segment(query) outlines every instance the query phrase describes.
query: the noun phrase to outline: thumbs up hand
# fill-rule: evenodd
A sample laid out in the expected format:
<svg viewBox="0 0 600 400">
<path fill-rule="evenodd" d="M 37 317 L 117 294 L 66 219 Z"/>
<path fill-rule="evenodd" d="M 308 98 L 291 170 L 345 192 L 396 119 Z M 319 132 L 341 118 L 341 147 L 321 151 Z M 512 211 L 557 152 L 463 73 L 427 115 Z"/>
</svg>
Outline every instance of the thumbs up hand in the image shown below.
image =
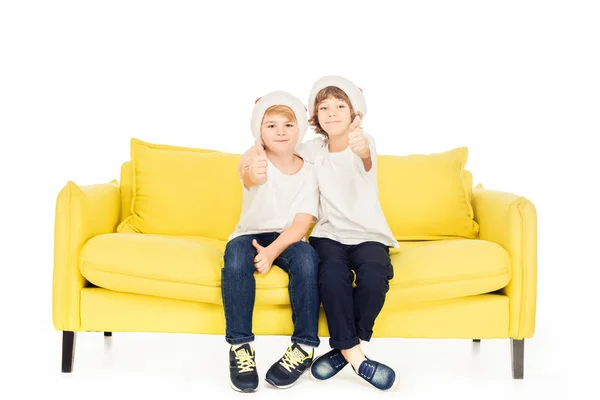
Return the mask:
<svg viewBox="0 0 600 400">
<path fill-rule="evenodd" d="M 363 131 L 359 126 L 360 120 L 360 116 L 357 115 L 351 124 L 350 124 L 348 137 L 349 139 L 349 146 L 353 152 L 361 158 L 365 158 L 369 157 L 370 153 L 369 144 L 367 138 L 364 136 Z"/>
<path fill-rule="evenodd" d="M 249 176 L 252 181 L 257 185 L 261 185 L 265 183 L 267 179 L 267 158 L 266 153 L 264 149 L 258 140 L 257 140 L 254 147 L 253 156 L 250 162 L 249 171 Z"/>
<path fill-rule="evenodd" d="M 268 272 L 271 267 L 274 260 L 268 249 L 268 248 L 263 247 L 257 243 L 256 239 L 253 239 L 252 243 L 256 250 L 258 254 L 254 259 L 254 264 L 257 271 L 261 274 Z"/>
</svg>

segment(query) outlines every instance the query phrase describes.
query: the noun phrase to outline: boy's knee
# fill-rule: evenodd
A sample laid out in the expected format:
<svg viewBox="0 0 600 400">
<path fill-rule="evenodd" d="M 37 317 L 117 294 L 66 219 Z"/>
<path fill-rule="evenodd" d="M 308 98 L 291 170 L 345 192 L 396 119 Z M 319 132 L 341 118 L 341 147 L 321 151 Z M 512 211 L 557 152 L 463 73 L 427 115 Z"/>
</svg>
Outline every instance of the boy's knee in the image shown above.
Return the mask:
<svg viewBox="0 0 600 400">
<path fill-rule="evenodd" d="M 231 254 L 238 254 L 248 252 L 255 252 L 255 248 L 253 247 L 252 242 L 253 238 L 250 236 L 239 236 L 227 242 L 225 250 L 225 257 Z"/>
<path fill-rule="evenodd" d="M 355 283 L 365 291 L 376 293 L 381 292 L 387 292 L 389 289 L 389 280 L 393 278 L 393 269 L 391 265 L 381 265 L 371 264 L 373 265 L 364 266 L 365 269 L 363 273 L 358 275 L 357 282 Z"/>
<path fill-rule="evenodd" d="M 318 273 L 319 273 L 319 285 L 322 287 L 330 287 L 345 286 L 352 283 L 354 278 L 354 274 L 348 267 L 348 266 L 341 262 L 336 260 L 320 266 Z"/>
<path fill-rule="evenodd" d="M 375 276 L 369 278 L 360 280 L 357 284 L 358 288 L 359 287 L 364 291 L 375 293 L 387 292 L 389 289 L 389 284 L 388 280 L 384 277 L 380 276 Z"/>
<path fill-rule="evenodd" d="M 308 275 L 306 276 L 317 278 L 319 265 L 319 256 L 315 249 L 306 242 L 296 242 L 290 246 L 291 254 L 292 258 L 291 262 L 296 274 Z"/>
<path fill-rule="evenodd" d="M 248 270 L 254 273 L 254 259 L 256 252 L 252 244 L 252 237 L 241 236 L 236 238 L 235 238 L 227 243 L 224 256 L 224 263 L 223 270 L 226 274 L 229 271 L 233 272 L 236 271 L 243 271 Z"/>
<path fill-rule="evenodd" d="M 309 244 L 303 241 L 299 241 L 292 244 L 288 247 L 288 252 L 291 253 L 292 257 L 301 260 L 306 263 L 314 263 L 318 265 L 319 257 L 317 251 Z"/>
</svg>

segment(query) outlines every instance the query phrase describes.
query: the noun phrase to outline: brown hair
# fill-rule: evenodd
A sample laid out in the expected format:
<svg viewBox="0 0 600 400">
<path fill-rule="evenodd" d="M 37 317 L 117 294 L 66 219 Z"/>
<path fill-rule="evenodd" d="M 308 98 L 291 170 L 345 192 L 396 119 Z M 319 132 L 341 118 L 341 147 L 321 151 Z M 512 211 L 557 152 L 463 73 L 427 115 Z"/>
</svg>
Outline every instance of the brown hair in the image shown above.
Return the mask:
<svg viewBox="0 0 600 400">
<path fill-rule="evenodd" d="M 328 138 L 328 134 L 323 130 L 318 121 L 318 107 L 320 103 L 330 97 L 346 102 L 348 104 L 350 111 L 350 121 L 354 120 L 355 116 L 357 115 L 348 96 L 344 91 L 337 87 L 333 86 L 329 86 L 322 89 L 317 93 L 314 104 L 313 111 L 313 115 L 309 121 L 310 126 L 313 127 L 316 133 Z M 357 114 L 362 117 L 361 113 Z"/>
<path fill-rule="evenodd" d="M 297 122 L 297 120 L 295 114 L 292 109 L 287 106 L 281 105 L 276 105 L 269 107 L 265 112 L 263 116 L 263 122 L 265 117 L 268 115 L 281 115 L 287 118 L 291 121 Z"/>
</svg>

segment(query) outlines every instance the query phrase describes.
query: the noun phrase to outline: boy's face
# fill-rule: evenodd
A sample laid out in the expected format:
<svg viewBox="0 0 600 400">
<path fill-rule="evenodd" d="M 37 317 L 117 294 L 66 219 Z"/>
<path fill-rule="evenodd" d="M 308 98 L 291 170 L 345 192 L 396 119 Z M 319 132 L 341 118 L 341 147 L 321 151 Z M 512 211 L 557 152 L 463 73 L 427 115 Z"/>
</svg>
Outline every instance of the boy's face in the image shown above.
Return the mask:
<svg viewBox="0 0 600 400">
<path fill-rule="evenodd" d="M 340 136 L 348 133 L 348 130 L 351 123 L 351 117 L 350 108 L 346 102 L 330 96 L 318 105 L 318 118 L 321 128 L 331 137 Z"/>
<path fill-rule="evenodd" d="M 263 119 L 263 122 L 261 126 L 261 136 L 267 150 L 279 154 L 285 154 L 294 152 L 298 136 L 298 124 L 282 114 L 266 114 Z"/>
</svg>

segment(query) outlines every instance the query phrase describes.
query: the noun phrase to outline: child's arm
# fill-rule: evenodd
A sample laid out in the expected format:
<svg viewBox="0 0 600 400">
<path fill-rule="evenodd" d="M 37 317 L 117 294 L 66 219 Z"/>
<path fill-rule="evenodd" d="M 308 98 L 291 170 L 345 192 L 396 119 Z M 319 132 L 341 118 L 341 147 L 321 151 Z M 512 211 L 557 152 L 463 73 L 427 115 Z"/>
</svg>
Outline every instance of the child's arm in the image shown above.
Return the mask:
<svg viewBox="0 0 600 400">
<path fill-rule="evenodd" d="M 286 249 L 293 243 L 300 241 L 304 238 L 308 231 L 312 222 L 315 220 L 314 216 L 309 214 L 299 213 L 295 217 L 291 226 L 284 230 L 275 241 L 274 241 L 266 248 L 270 248 L 275 259 Z"/>
<path fill-rule="evenodd" d="M 317 137 L 310 140 L 297 144 L 295 148 L 295 153 L 305 160 L 311 162 L 315 162 L 315 157 L 318 151 L 324 145 L 324 141 L 322 137 Z"/>
<path fill-rule="evenodd" d="M 255 145 L 252 149 L 252 158 L 247 166 L 244 167 L 242 171 L 240 171 L 242 181 L 247 190 L 255 186 L 264 184 L 267 179 L 267 159 L 265 151 L 261 144 L 257 141 Z"/>
<path fill-rule="evenodd" d="M 372 158 L 370 153 L 369 151 L 369 155 L 365 157 L 361 158 L 365 171 L 368 172 L 370 171 L 373 165 L 372 162 Z"/>
<path fill-rule="evenodd" d="M 368 139 L 364 134 L 363 130 L 359 126 L 360 121 L 360 117 L 357 115 L 351 124 L 349 129 L 350 131 L 348 135 L 349 141 L 349 145 L 351 149 L 362 161 L 365 171 L 369 172 L 373 166 L 373 158 L 370 143 Z"/>
<path fill-rule="evenodd" d="M 302 240 L 308 232 L 312 223 L 317 220 L 319 213 L 319 190 L 318 183 L 314 169 L 311 169 L 310 174 L 301 195 L 303 198 L 299 206 L 295 211 L 295 215 L 291 225 L 282 232 L 275 241 L 265 248 L 263 248 L 256 243 L 253 243 L 259 254 L 254 258 L 255 266 L 259 273 L 264 273 L 268 271 L 277 257 L 291 245 Z"/>
<path fill-rule="evenodd" d="M 249 168 L 252 161 L 253 156 L 255 153 L 256 144 L 259 142 L 257 141 L 254 145 L 249 148 L 241 157 L 238 166 L 238 171 L 240 175 L 240 179 L 244 179 L 244 174 Z"/>
<path fill-rule="evenodd" d="M 260 246 L 254 239 L 253 244 L 258 253 L 254 260 L 255 266 L 259 273 L 266 273 L 271 267 L 273 263 L 279 256 L 285 250 L 294 243 L 302 240 L 308 231 L 312 222 L 314 221 L 314 215 L 299 213 L 295 217 L 291 225 L 280 234 L 276 240 L 272 242 L 269 246 L 265 247 Z"/>
</svg>

